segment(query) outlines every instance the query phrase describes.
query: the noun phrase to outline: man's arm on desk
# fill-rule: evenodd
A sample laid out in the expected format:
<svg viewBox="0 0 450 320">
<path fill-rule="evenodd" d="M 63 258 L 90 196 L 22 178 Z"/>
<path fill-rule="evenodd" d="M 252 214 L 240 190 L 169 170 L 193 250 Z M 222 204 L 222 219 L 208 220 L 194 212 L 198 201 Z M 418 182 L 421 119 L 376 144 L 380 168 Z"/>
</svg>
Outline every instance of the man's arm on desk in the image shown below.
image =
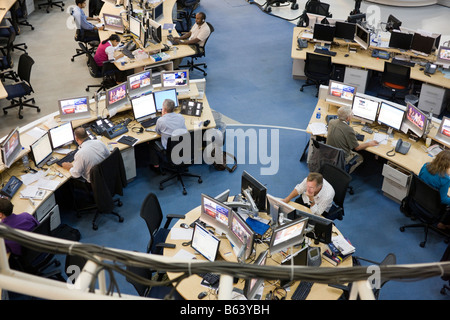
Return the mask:
<svg viewBox="0 0 450 320">
<path fill-rule="evenodd" d="M 369 147 L 376 146 L 380 143 L 377 142 L 379 141 L 373 140 L 366 142 L 358 145 L 354 150 L 356 151 L 360 151 L 365 149 Z"/>
</svg>

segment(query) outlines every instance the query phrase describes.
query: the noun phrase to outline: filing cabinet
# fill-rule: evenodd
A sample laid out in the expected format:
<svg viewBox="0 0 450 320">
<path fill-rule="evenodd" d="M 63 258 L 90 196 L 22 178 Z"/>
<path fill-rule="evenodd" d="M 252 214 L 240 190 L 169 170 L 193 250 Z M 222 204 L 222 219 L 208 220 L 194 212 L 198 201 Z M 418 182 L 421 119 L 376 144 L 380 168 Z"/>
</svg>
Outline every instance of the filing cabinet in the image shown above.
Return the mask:
<svg viewBox="0 0 450 320">
<path fill-rule="evenodd" d="M 449 95 L 450 97 L 449 91 L 444 88 L 439 87 L 423 83 L 421 89 L 419 99 L 418 108 L 423 111 L 428 112 L 432 112 L 436 116 L 440 115 L 446 106 L 449 102 Z"/>
<path fill-rule="evenodd" d="M 399 166 L 392 162 L 388 161 L 383 167 L 382 174 L 384 177 L 382 186 L 382 190 L 384 195 L 399 203 L 407 196 L 409 189 L 411 178 L 411 173 L 405 169 Z"/>
</svg>

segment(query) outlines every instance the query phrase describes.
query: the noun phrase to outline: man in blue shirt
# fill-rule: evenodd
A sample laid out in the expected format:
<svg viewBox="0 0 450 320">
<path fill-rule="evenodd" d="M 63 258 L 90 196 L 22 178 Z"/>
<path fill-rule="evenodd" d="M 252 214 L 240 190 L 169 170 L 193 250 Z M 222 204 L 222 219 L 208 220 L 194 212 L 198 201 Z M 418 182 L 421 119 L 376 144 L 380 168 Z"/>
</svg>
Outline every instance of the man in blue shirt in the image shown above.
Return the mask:
<svg viewBox="0 0 450 320">
<path fill-rule="evenodd" d="M 98 33 L 98 30 L 103 30 L 105 26 L 97 27 L 88 21 L 86 16 L 83 10 L 86 6 L 86 0 L 75 0 L 76 4 L 76 8 L 73 10 L 72 15 L 74 17 L 77 28 L 82 32 L 82 36 L 83 40 L 87 42 L 94 41 L 100 41 Z"/>
</svg>

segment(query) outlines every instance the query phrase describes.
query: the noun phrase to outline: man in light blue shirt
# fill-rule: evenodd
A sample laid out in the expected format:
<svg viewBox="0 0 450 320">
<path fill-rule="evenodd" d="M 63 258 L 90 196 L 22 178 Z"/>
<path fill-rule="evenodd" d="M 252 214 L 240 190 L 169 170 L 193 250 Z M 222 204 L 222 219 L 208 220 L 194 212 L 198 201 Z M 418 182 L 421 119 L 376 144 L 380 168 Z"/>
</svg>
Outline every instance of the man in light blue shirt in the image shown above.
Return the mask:
<svg viewBox="0 0 450 320">
<path fill-rule="evenodd" d="M 72 13 L 73 18 L 74 17 L 77 28 L 81 30 L 83 40 L 87 42 L 94 41 L 100 41 L 98 33 L 98 30 L 103 30 L 105 26 L 97 27 L 88 21 L 86 16 L 83 10 L 86 6 L 86 0 L 75 0 L 76 6 Z"/>
</svg>

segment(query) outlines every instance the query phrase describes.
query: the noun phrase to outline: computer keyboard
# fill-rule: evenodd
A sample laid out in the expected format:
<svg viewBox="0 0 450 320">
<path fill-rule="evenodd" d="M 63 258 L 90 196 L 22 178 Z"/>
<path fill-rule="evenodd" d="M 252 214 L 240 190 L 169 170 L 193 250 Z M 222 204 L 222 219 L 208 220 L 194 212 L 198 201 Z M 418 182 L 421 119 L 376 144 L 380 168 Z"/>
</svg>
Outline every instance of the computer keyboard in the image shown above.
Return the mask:
<svg viewBox="0 0 450 320">
<path fill-rule="evenodd" d="M 415 65 L 415 63 L 413 62 L 402 60 L 394 58 L 393 58 L 391 62 L 394 64 L 406 66 L 410 67 L 414 67 Z"/>
<path fill-rule="evenodd" d="M 62 163 L 67 162 L 72 162 L 74 161 L 74 157 L 78 149 L 75 149 L 67 154 L 62 158 L 56 162 L 58 165 L 62 167 Z"/>
<path fill-rule="evenodd" d="M 293 300 L 305 300 L 309 293 L 313 284 L 315 284 L 313 282 L 305 281 L 301 281 L 300 283 L 293 294 L 291 298 Z"/>
<path fill-rule="evenodd" d="M 134 59 L 134 56 L 131 51 L 126 48 L 123 48 L 122 51 L 122 53 L 126 56 L 131 59 Z"/>
<path fill-rule="evenodd" d="M 210 286 L 214 287 L 218 285 L 220 279 L 220 275 L 218 274 L 211 273 L 207 273 L 205 274 L 200 274 L 201 277 L 202 275 L 203 280 L 207 282 Z"/>
<path fill-rule="evenodd" d="M 159 115 L 158 117 L 152 118 L 144 121 L 140 123 L 144 128 L 146 128 L 156 125 L 157 120 L 160 118 Z"/>
<path fill-rule="evenodd" d="M 324 49 L 321 49 L 317 48 L 313 51 L 316 53 L 332 56 L 336 56 L 337 53 L 335 52 Z"/>
</svg>

